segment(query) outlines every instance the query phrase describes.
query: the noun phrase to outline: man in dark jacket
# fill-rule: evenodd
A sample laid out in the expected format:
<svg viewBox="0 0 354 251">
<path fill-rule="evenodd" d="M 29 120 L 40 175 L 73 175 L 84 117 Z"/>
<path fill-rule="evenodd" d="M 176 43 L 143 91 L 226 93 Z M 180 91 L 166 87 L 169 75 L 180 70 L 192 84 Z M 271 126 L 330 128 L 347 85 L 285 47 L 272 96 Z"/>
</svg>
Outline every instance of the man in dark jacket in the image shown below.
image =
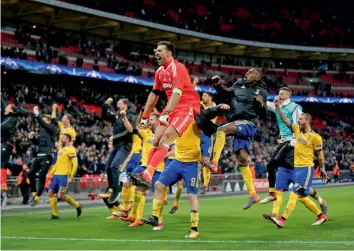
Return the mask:
<svg viewBox="0 0 354 251">
<path fill-rule="evenodd" d="M 34 132 L 31 132 L 29 136 L 33 143 L 38 146 L 38 152 L 36 157 L 30 169 L 29 175 L 31 190 L 33 197 L 32 201 L 30 203 L 31 206 L 35 206 L 39 203 L 41 194 L 43 192 L 46 179 L 46 176 L 51 165 L 53 156 L 52 155 L 55 149 L 55 143 L 59 132 L 59 128 L 55 119 L 52 119 L 51 115 L 40 115 L 37 105 L 33 108 L 33 112 L 37 121 L 41 127 L 38 138 L 34 138 Z M 38 171 L 39 173 L 38 192 L 36 186 L 36 182 L 35 178 Z"/>
<path fill-rule="evenodd" d="M 253 204 L 258 202 L 260 199 L 255 190 L 252 177 L 252 173 L 249 167 L 248 158 L 251 140 L 255 134 L 257 129 L 257 124 L 259 117 L 266 117 L 267 113 L 266 105 L 267 97 L 267 92 L 266 87 L 262 79 L 263 76 L 260 70 L 253 68 L 247 72 L 243 80 L 239 79 L 232 87 L 227 89 L 220 84 L 220 76 L 215 76 L 212 78 L 216 89 L 221 96 L 230 99 L 229 123 L 219 127 L 216 135 L 216 139 L 213 152 L 217 151 L 221 152 L 224 146 L 226 134 L 234 136 L 234 151 L 238 160 L 243 178 L 250 195 L 250 198 L 248 202 L 243 208 L 245 210 L 250 208 Z"/>
<path fill-rule="evenodd" d="M 133 131 L 136 126 L 136 107 L 132 104 L 129 103 L 128 99 L 120 99 L 117 104 L 117 108 L 119 109 L 119 113 L 115 113 L 111 105 L 114 99 L 110 98 L 104 104 L 102 109 L 102 113 L 103 119 L 108 121 L 112 123 L 113 131 L 113 147 L 106 165 L 106 167 L 109 189 L 107 195 L 105 196 L 109 199 L 106 201 L 110 204 L 117 202 L 119 193 L 121 189 L 119 182 L 120 170 L 121 165 L 124 163 L 131 151 L 133 143 Z"/>
<path fill-rule="evenodd" d="M 1 105 L 2 112 L 4 109 L 3 115 L 3 119 L 1 122 L 1 205 L 5 205 L 7 197 L 6 193 L 7 189 L 7 170 L 10 157 L 14 147 L 14 142 L 13 138 L 16 133 L 16 126 L 19 115 L 20 116 L 26 115 L 27 111 L 22 108 L 18 108 L 12 104 L 6 105 L 5 101 L 2 98 Z"/>
</svg>

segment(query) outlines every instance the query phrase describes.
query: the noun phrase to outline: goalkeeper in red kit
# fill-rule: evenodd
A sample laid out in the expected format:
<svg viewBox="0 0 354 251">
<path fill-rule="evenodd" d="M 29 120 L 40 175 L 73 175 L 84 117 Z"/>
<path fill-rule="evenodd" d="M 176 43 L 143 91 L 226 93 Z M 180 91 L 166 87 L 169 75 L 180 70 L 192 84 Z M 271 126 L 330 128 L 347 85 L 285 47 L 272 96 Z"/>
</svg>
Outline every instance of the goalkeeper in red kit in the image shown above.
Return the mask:
<svg viewBox="0 0 354 251">
<path fill-rule="evenodd" d="M 155 74 L 155 81 L 153 89 L 148 98 L 140 125 L 147 128 L 148 124 L 148 119 L 159 98 L 160 92 L 166 92 L 168 98 L 168 102 L 159 119 L 159 125 L 156 130 L 152 143 L 153 147 L 149 154 L 146 170 L 140 175 L 131 174 L 132 179 L 136 181 L 135 183 L 140 185 L 149 187 L 155 170 L 159 163 L 163 161 L 169 149 L 169 147 L 177 137 L 181 136 L 194 119 L 194 116 L 200 114 L 200 98 L 198 94 L 195 90 L 190 78 L 187 68 L 182 64 L 178 62 L 173 58 L 175 50 L 174 46 L 171 42 L 165 41 L 160 41 L 157 45 L 155 53 L 159 66 Z"/>
</svg>

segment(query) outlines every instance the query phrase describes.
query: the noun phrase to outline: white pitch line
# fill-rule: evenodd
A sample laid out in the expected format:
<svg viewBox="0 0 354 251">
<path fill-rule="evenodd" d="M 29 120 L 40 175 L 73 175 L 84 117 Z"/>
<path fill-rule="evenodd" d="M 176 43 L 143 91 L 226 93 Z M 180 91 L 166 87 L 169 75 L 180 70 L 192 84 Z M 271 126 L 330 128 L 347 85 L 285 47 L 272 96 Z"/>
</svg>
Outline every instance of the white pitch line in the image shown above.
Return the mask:
<svg viewBox="0 0 354 251">
<path fill-rule="evenodd" d="M 200 243 L 219 244 L 223 244 L 221 243 L 228 244 L 301 244 L 331 244 L 344 245 L 342 244 L 350 245 L 354 245 L 354 241 L 306 241 L 300 240 L 282 241 L 278 241 L 270 240 L 272 241 L 252 240 L 138 240 L 130 239 L 132 240 L 126 239 L 110 239 L 88 238 L 58 238 L 36 237 L 14 236 L 2 236 L 1 239 L 36 240 L 63 241 L 84 241 L 107 242 L 130 243 Z"/>
</svg>

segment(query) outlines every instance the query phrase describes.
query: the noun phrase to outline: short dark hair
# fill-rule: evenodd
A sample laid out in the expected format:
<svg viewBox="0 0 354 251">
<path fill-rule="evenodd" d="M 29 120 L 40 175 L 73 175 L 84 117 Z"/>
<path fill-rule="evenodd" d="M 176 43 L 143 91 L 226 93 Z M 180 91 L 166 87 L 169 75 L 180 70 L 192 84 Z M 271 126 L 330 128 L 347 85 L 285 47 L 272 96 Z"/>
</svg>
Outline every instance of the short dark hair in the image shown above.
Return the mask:
<svg viewBox="0 0 354 251">
<path fill-rule="evenodd" d="M 303 115 L 307 118 L 305 119 L 308 119 L 310 124 L 312 121 L 312 116 L 308 113 L 304 113 L 300 114 Z"/>
<path fill-rule="evenodd" d="M 157 46 L 161 45 L 165 45 L 167 49 L 167 50 L 171 51 L 173 56 L 175 55 L 175 48 L 174 44 L 168 41 L 161 41 L 159 42 L 158 42 Z"/>
<path fill-rule="evenodd" d="M 214 94 L 210 92 L 203 92 L 212 98 L 213 100 L 214 98 Z"/>
<path fill-rule="evenodd" d="M 123 98 L 119 100 L 123 102 L 122 103 L 128 106 L 130 103 L 128 99 L 127 98 Z"/>
<path fill-rule="evenodd" d="M 67 134 L 62 134 L 64 135 L 68 138 L 71 143 L 72 139 L 71 135 Z"/>
<path fill-rule="evenodd" d="M 283 87 L 279 89 L 279 91 L 282 90 L 287 91 L 291 94 L 289 95 L 292 95 L 292 90 L 290 88 L 286 87 Z"/>
<path fill-rule="evenodd" d="M 261 70 L 257 68 L 254 68 L 256 72 L 258 72 L 260 80 L 259 78 L 259 81 L 261 81 L 263 80 L 263 74 Z"/>
</svg>

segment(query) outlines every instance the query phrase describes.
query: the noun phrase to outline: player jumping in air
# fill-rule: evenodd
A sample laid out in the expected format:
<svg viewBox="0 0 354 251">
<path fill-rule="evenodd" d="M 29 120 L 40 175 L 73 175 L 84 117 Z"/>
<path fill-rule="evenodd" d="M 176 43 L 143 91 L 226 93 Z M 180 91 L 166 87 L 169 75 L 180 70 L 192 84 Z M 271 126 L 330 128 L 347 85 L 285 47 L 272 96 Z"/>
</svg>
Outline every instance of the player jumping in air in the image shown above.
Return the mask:
<svg viewBox="0 0 354 251">
<path fill-rule="evenodd" d="M 163 91 L 167 92 L 168 102 L 159 119 L 159 125 L 154 136 L 153 143 L 153 147 L 149 154 L 146 170 L 142 174 L 143 179 L 138 175 L 134 175 L 144 186 L 151 184 L 153 175 L 156 168 L 165 158 L 171 144 L 178 136 L 182 136 L 184 132 L 192 122 L 195 115 L 200 113 L 199 95 L 195 91 L 186 67 L 182 64 L 173 59 L 175 48 L 172 43 L 165 41 L 159 42 L 155 51 L 155 55 L 160 66 L 155 74 L 155 81 L 153 89 L 148 98 L 141 122 L 142 126 L 147 127 L 150 114 L 155 105 L 158 100 L 159 94 Z"/>
<path fill-rule="evenodd" d="M 266 87 L 262 79 L 262 71 L 253 68 L 248 71 L 243 79 L 238 79 L 236 83 L 230 88 L 227 89 L 220 84 L 221 80 L 219 76 L 215 76 L 212 78 L 216 89 L 219 93 L 231 99 L 229 118 L 230 123 L 222 126 L 217 129 L 216 138 L 213 153 L 217 154 L 221 153 L 225 143 L 225 139 L 226 135 L 234 135 L 234 151 L 240 166 L 242 175 L 250 196 L 248 203 L 242 208 L 245 210 L 250 208 L 253 204 L 257 203 L 260 199 L 256 192 L 253 182 L 252 173 L 249 167 L 248 158 L 250 147 L 252 137 L 255 135 L 257 128 L 257 123 L 258 117 L 266 117 L 267 111 L 266 105 L 267 95 Z"/>
<path fill-rule="evenodd" d="M 57 207 L 57 198 L 62 200 L 75 207 L 77 211 L 77 218 L 81 215 L 82 210 L 82 206 L 77 202 L 70 196 L 66 194 L 67 185 L 71 182 L 75 175 L 78 167 L 78 161 L 77 157 L 76 150 L 70 143 L 72 140 L 70 135 L 66 134 L 62 134 L 61 139 L 61 146 L 58 151 L 57 161 L 53 167 L 50 172 L 53 176 L 53 177 L 49 186 L 48 196 L 49 196 L 50 207 L 52 208 L 52 216 L 49 217 L 49 219 L 59 219 L 59 213 Z M 56 199 L 55 194 L 58 194 Z"/>
<path fill-rule="evenodd" d="M 321 136 L 313 131 L 311 127 L 311 115 L 307 113 L 302 113 L 299 118 L 299 126 L 290 122 L 290 121 L 284 113 L 281 108 L 279 99 L 274 101 L 276 109 L 283 123 L 292 130 L 296 138 L 296 143 L 294 149 L 294 184 L 293 191 L 291 196 L 295 197 L 311 211 L 317 216 L 317 220 L 311 225 L 320 225 L 327 221 L 327 217 L 316 205 L 308 196 L 311 188 L 314 174 L 314 154 L 316 151 L 320 167 L 321 177 L 325 180 L 329 180 L 324 166 L 325 162 L 322 146 L 322 140 Z M 279 227 L 283 227 L 288 216 L 284 213 L 281 218 L 273 217 L 270 219 Z M 292 203 L 287 205 L 285 212 L 293 210 L 296 204 Z"/>
</svg>

